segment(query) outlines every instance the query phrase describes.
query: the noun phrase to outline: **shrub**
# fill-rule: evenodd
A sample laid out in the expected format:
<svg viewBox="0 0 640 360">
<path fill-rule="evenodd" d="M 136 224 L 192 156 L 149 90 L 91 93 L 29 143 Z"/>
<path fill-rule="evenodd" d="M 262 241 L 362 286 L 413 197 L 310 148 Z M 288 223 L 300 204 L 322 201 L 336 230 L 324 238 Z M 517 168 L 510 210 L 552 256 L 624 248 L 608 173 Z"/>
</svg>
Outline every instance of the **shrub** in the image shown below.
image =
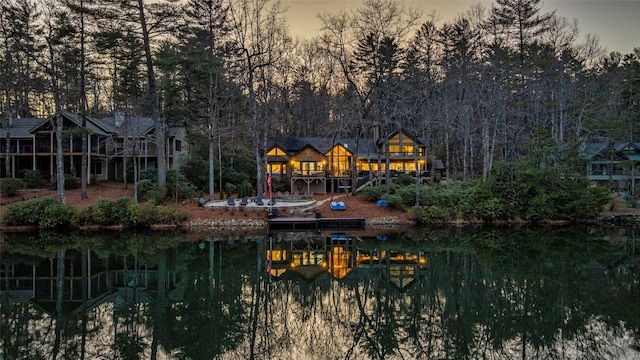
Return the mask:
<svg viewBox="0 0 640 360">
<path fill-rule="evenodd" d="M 133 199 L 127 198 L 119 198 L 113 202 L 113 211 L 114 223 L 128 225 L 135 223 L 134 209 L 137 208 L 137 205 Z"/>
<path fill-rule="evenodd" d="M 227 197 L 229 197 L 233 195 L 237 190 L 237 186 L 231 183 L 226 183 L 224 186 L 224 190 Z"/>
<path fill-rule="evenodd" d="M 65 178 L 64 189 L 67 190 L 76 189 L 80 187 L 80 183 L 79 179 L 69 174 L 65 174 Z M 55 181 L 51 184 L 51 188 L 53 189 L 57 189 L 57 177 Z"/>
<path fill-rule="evenodd" d="M 597 217 L 603 210 L 605 206 L 612 198 L 610 191 L 605 187 L 589 187 L 582 196 L 576 195 L 572 197 L 572 199 L 567 206 L 566 212 L 570 217 L 571 220 L 589 219 Z"/>
<path fill-rule="evenodd" d="M 146 169 L 141 172 L 137 188 L 138 196 L 141 200 L 157 203 L 161 203 L 167 199 L 172 199 L 181 200 L 193 198 L 196 193 L 196 186 L 183 175 L 174 170 L 167 172 L 166 187 L 160 187 L 157 182 L 157 172 L 153 169 Z"/>
<path fill-rule="evenodd" d="M 166 195 L 166 190 L 164 191 L 155 183 L 151 179 L 147 179 L 139 181 L 138 186 L 138 196 L 140 199 L 154 203 L 160 203 L 165 199 Z"/>
<path fill-rule="evenodd" d="M 393 194 L 385 194 L 381 196 L 381 199 L 387 201 L 390 207 L 397 210 L 402 210 L 404 209 L 404 205 L 400 196 Z"/>
<path fill-rule="evenodd" d="M 427 223 L 442 222 L 450 220 L 450 215 L 446 208 L 442 208 L 434 205 L 432 205 L 425 208 L 422 219 L 423 223 Z"/>
<path fill-rule="evenodd" d="M 410 175 L 406 173 L 401 173 L 393 180 L 393 184 L 398 186 L 403 187 L 411 185 L 415 185 L 416 181 L 416 179 Z"/>
<path fill-rule="evenodd" d="M 156 218 L 155 205 L 151 203 L 143 203 L 138 206 L 138 216 L 139 220 L 138 223 L 138 227 L 145 228 L 143 227 L 148 227 L 152 224 L 156 223 Z"/>
<path fill-rule="evenodd" d="M 381 199 L 381 196 L 385 193 L 385 189 L 383 187 L 377 186 L 368 186 L 361 190 L 358 194 L 363 200 L 371 202 L 375 202 L 380 199 Z"/>
<path fill-rule="evenodd" d="M 77 211 L 75 208 L 67 206 L 61 203 L 55 202 L 46 206 L 38 224 L 40 229 L 50 230 L 53 229 L 62 229 L 73 225 L 76 220 L 76 215 Z"/>
<path fill-rule="evenodd" d="M 176 171 L 172 170 L 167 173 L 167 198 L 175 198 L 176 200 L 180 200 L 189 199 L 194 197 L 196 193 L 196 186 L 183 175 Z"/>
<path fill-rule="evenodd" d="M 209 165 L 207 160 L 193 156 L 186 158 L 180 170 L 180 171 L 195 187 L 200 189 L 204 189 L 208 188 L 209 174 Z"/>
<path fill-rule="evenodd" d="M 93 209 L 92 207 L 88 207 L 78 211 L 76 215 L 76 221 L 79 226 L 85 226 L 90 224 L 93 223 Z"/>
<path fill-rule="evenodd" d="M 424 208 L 420 206 L 414 206 L 410 208 L 409 208 L 407 212 L 407 217 L 410 221 L 414 221 L 417 224 L 422 224 L 423 220 Z"/>
<path fill-rule="evenodd" d="M 141 213 L 141 205 L 134 202 L 135 201 L 131 201 L 128 205 L 128 216 L 127 221 L 122 223 L 129 227 L 133 228 L 137 228 L 144 227 L 144 223 L 142 222 Z"/>
<path fill-rule="evenodd" d="M 249 197 L 253 195 L 253 187 L 249 182 L 248 180 L 244 180 L 238 187 L 238 198 L 247 197 Z"/>
<path fill-rule="evenodd" d="M 29 226 L 38 225 L 46 207 L 52 204 L 57 204 L 58 202 L 52 199 L 37 199 L 35 200 L 25 201 L 8 207 L 2 220 L 5 226 Z"/>
<path fill-rule="evenodd" d="M 86 210 L 79 213 L 78 218 L 79 223 L 82 224 L 115 225 L 136 226 L 138 221 L 136 207 L 137 209 L 137 205 L 131 198 L 121 198 L 114 201 L 106 199 L 99 199 L 94 206 L 90 207 Z"/>
<path fill-rule="evenodd" d="M 69 174 L 65 174 L 65 190 L 67 190 L 76 189 L 80 187 L 80 180 L 74 176 Z"/>
<path fill-rule="evenodd" d="M 114 208 L 113 204 L 110 200 L 106 199 L 98 199 L 95 205 L 91 207 L 92 209 L 92 217 L 91 222 L 96 224 L 103 225 L 111 225 L 116 224 L 116 219 L 114 215 Z"/>
<path fill-rule="evenodd" d="M 181 210 L 178 211 L 176 208 L 159 205 L 155 205 L 148 203 L 138 205 L 138 211 L 136 216 L 139 220 L 136 222 L 138 227 L 149 227 L 155 224 L 165 224 L 174 225 L 183 222 L 187 217 L 187 213 Z"/>
<path fill-rule="evenodd" d="M 400 197 L 403 208 L 407 208 L 415 204 L 416 188 L 415 183 L 412 185 L 404 186 L 396 189 L 395 194 Z"/>
<path fill-rule="evenodd" d="M 182 222 L 187 218 L 187 214 L 185 211 L 179 210 L 175 208 L 166 206 L 159 205 L 154 207 L 155 215 L 156 213 L 155 219 L 156 221 L 152 224 L 174 225 L 178 224 Z"/>
<path fill-rule="evenodd" d="M 24 184 L 22 180 L 13 178 L 5 178 L 0 180 L 0 193 L 4 196 L 14 196 L 18 194 L 20 189 L 24 188 Z"/>
<path fill-rule="evenodd" d="M 153 167 L 149 167 L 140 171 L 139 179 L 139 183 L 140 182 L 144 180 L 149 180 L 153 183 L 157 183 L 158 182 L 157 173 L 157 169 Z"/>
<path fill-rule="evenodd" d="M 42 174 L 39 170 L 35 169 L 37 170 L 29 170 L 25 171 L 24 177 L 23 181 L 24 181 L 26 187 L 31 189 L 40 188 L 42 185 L 43 178 Z"/>
<path fill-rule="evenodd" d="M 518 215 L 517 211 L 514 209 L 502 198 L 495 196 L 491 189 L 492 189 L 491 185 L 488 181 L 487 183 L 479 183 L 467 192 L 465 199 L 460 201 L 460 209 L 466 214 L 485 221 L 491 221 L 499 219 L 507 219 Z"/>
<path fill-rule="evenodd" d="M 291 190 L 290 189 L 291 184 L 290 180 L 290 177 L 286 176 L 274 176 L 272 180 L 272 190 L 276 192 L 279 191 L 283 192 Z"/>
</svg>

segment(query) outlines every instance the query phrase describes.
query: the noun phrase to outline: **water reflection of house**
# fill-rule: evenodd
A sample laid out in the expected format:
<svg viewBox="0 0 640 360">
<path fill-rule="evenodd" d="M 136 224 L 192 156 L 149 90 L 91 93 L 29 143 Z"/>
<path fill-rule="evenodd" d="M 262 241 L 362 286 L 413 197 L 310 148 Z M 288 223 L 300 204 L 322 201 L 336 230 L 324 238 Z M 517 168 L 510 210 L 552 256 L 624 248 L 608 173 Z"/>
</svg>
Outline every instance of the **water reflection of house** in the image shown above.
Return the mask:
<svg viewBox="0 0 640 360">
<path fill-rule="evenodd" d="M 357 270 L 358 277 L 364 276 L 369 277 L 374 273 L 379 273 L 400 290 L 407 288 L 418 278 L 421 269 L 427 265 L 427 256 L 425 252 L 419 251 L 415 253 L 382 249 L 366 250 L 358 249 L 358 243 L 361 239 L 343 234 L 333 234 L 329 236 L 314 235 L 302 233 L 292 233 L 280 238 L 269 237 L 266 252 L 266 264 L 267 272 L 275 279 L 288 279 L 292 273 L 308 281 L 312 281 L 327 273 L 337 280 L 344 280 Z"/>
<path fill-rule="evenodd" d="M 112 255 L 102 258 L 92 251 L 67 251 L 64 258 L 63 305 L 66 311 L 76 310 L 85 305 L 90 308 L 104 302 L 113 302 L 117 305 L 122 302 L 148 302 L 151 298 L 147 290 L 156 291 L 158 284 L 158 266 L 145 263 L 136 257 Z M 53 255 L 46 258 L 33 256 L 25 261 L 11 261 L 10 255 L 3 254 L 0 266 L 0 290 L 7 295 L 1 299 L 10 303 L 22 303 L 31 302 L 46 311 L 53 313 L 58 296 L 58 257 Z M 168 290 L 173 290 L 180 279 L 179 274 L 168 272 L 166 276 Z M 83 267 L 87 269 L 83 275 Z"/>
<path fill-rule="evenodd" d="M 287 247 L 288 244 L 280 243 L 272 243 L 270 247 L 266 250 L 267 252 L 266 256 L 267 262 L 267 272 L 272 276 L 277 278 L 285 274 L 288 268 L 289 261 L 289 253 Z"/>
<path fill-rule="evenodd" d="M 357 249 L 357 242 L 356 238 L 346 236 L 346 234 L 334 234 L 328 238 L 328 270 L 335 279 L 343 279 L 354 270 L 356 262 L 355 260 Z"/>
<path fill-rule="evenodd" d="M 290 246 L 291 261 L 289 265 L 291 271 L 296 273 L 307 281 L 311 281 L 322 275 L 327 270 L 326 253 L 326 242 L 324 238 L 320 236 L 304 236 L 295 238 L 289 242 Z"/>
</svg>

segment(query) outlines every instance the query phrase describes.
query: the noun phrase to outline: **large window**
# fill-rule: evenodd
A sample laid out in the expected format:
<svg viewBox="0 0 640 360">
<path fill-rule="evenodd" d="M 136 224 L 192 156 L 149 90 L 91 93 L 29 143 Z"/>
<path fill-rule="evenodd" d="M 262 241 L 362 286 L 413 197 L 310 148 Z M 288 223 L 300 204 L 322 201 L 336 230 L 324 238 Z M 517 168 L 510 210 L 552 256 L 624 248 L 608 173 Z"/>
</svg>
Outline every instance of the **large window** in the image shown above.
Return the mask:
<svg viewBox="0 0 640 360">
<path fill-rule="evenodd" d="M 267 154 L 267 156 L 283 156 L 287 154 L 281 149 L 277 147 L 272 148 Z"/>
<path fill-rule="evenodd" d="M 316 162 L 306 161 L 300 163 L 301 168 L 301 172 L 303 176 L 307 176 L 314 175 L 318 173 L 323 171 L 323 165 L 324 164 Z"/>
<path fill-rule="evenodd" d="M 266 168 L 267 173 L 283 175 L 287 175 L 287 168 L 286 164 L 276 163 L 272 164 L 267 164 L 267 170 Z"/>
<path fill-rule="evenodd" d="M 416 151 L 416 144 L 412 140 L 412 139 L 400 133 L 392 137 L 389 141 L 389 153 L 391 157 L 398 156 L 414 156 L 414 152 Z"/>
<path fill-rule="evenodd" d="M 337 145 L 329 152 L 325 156 L 329 161 L 330 165 L 329 168 L 335 177 L 348 177 L 350 173 L 352 161 L 352 157 L 350 152 L 342 145 Z"/>
</svg>

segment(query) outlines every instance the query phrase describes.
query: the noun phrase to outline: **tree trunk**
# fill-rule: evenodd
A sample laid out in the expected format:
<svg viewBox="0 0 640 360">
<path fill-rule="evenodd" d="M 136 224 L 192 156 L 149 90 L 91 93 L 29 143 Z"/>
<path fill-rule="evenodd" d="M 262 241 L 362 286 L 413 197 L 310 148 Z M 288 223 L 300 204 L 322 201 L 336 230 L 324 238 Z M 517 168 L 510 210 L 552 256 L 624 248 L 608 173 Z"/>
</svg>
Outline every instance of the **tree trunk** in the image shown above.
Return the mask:
<svg viewBox="0 0 640 360">
<path fill-rule="evenodd" d="M 5 141 L 6 139 L 5 158 L 5 175 L 7 178 L 12 177 L 11 171 L 10 156 L 11 150 L 10 145 L 11 133 L 12 115 L 7 105 L 6 118 L 6 134 Z M 8 102 L 8 94 L 7 97 L 7 104 Z"/>
<path fill-rule="evenodd" d="M 165 136 L 165 123 L 160 117 L 159 103 L 158 98 L 156 80 L 150 42 L 150 38 L 144 11 L 144 0 L 137 0 L 138 6 L 140 24 L 142 32 L 145 55 L 147 72 L 149 97 L 150 105 L 152 112 L 152 118 L 154 122 L 154 130 L 156 145 L 157 166 L 158 176 L 158 182 L 161 192 L 166 192 L 166 174 L 167 168 L 165 155 L 166 151 Z"/>
<path fill-rule="evenodd" d="M 85 37 L 84 14 L 84 0 L 80 0 L 80 63 L 80 73 L 79 96 L 81 123 L 81 142 L 82 140 L 81 149 L 81 199 L 84 200 L 87 198 L 88 168 L 88 134 L 86 131 L 87 126 L 86 121 L 86 104 L 85 81 L 86 74 L 85 69 Z"/>
</svg>

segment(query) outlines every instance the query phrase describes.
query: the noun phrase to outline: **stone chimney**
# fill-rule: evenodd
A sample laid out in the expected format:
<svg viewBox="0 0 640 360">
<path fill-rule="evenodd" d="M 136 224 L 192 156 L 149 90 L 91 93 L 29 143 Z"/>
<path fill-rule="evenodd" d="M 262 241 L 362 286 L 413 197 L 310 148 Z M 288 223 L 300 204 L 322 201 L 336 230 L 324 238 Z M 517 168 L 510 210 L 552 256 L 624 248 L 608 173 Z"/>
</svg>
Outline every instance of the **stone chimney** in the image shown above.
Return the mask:
<svg viewBox="0 0 640 360">
<path fill-rule="evenodd" d="M 115 126 L 118 128 L 122 127 L 123 124 L 125 120 L 125 115 L 124 111 L 120 108 L 117 108 L 114 114 Z"/>
</svg>

